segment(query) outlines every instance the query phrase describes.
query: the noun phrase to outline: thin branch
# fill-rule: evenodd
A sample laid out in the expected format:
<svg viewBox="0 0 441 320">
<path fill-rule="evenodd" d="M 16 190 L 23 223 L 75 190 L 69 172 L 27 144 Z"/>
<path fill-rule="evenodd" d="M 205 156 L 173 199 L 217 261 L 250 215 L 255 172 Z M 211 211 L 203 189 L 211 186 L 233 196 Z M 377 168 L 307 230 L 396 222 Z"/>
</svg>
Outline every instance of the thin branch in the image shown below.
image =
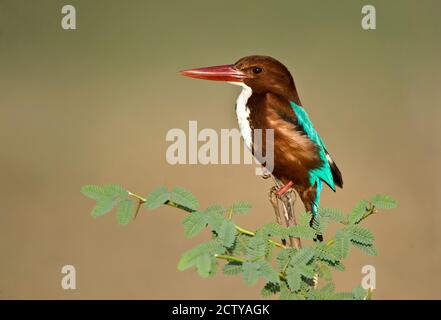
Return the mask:
<svg viewBox="0 0 441 320">
<path fill-rule="evenodd" d="M 181 205 L 169 200 L 167 200 L 164 204 L 174 208 L 180 209 L 189 213 L 192 213 L 196 211 L 196 210 Z M 145 198 L 136 194 L 129 192 L 129 195 L 133 197 L 139 201 L 137 210 L 135 213 L 135 218 L 142 204 L 146 202 Z M 250 236 L 255 236 L 255 232 L 248 230 L 237 225 L 235 225 L 236 230 L 242 234 Z M 268 239 L 268 243 L 269 242 L 277 247 L 284 249 L 288 247 L 280 243 L 270 239 Z"/>
<path fill-rule="evenodd" d="M 228 255 L 225 255 L 215 254 L 215 257 L 218 259 L 224 260 L 237 262 L 242 263 L 246 262 L 246 260 L 242 258 Z"/>
</svg>

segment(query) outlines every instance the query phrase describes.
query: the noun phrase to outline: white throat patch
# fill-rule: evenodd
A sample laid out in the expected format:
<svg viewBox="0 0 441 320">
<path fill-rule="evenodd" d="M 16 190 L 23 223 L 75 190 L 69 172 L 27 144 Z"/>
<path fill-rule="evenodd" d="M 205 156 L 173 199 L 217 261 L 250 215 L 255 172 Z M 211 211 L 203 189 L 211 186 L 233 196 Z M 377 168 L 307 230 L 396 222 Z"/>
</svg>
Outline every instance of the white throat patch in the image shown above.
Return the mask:
<svg viewBox="0 0 441 320">
<path fill-rule="evenodd" d="M 252 132 L 249 120 L 250 110 L 247 106 L 247 102 L 249 98 L 252 94 L 252 89 L 248 86 L 242 82 L 229 82 L 232 84 L 241 86 L 243 88 L 241 92 L 236 101 L 236 113 L 238 121 L 240 131 L 243 138 L 247 147 L 251 150 L 252 140 Z"/>
</svg>

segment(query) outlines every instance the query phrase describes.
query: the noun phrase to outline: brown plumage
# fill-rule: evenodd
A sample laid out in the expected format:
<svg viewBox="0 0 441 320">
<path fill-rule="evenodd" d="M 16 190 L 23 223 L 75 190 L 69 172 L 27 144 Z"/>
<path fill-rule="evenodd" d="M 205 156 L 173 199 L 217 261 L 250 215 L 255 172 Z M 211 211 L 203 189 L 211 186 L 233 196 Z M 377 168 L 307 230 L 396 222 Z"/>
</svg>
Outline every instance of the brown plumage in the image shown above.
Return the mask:
<svg viewBox="0 0 441 320">
<path fill-rule="evenodd" d="M 334 185 L 342 187 L 343 181 L 340 171 L 321 141 L 311 123 L 308 129 L 305 124 L 305 119 L 298 116 L 293 108 L 291 101 L 301 108 L 301 102 L 292 76 L 286 67 L 274 58 L 263 56 L 249 56 L 241 59 L 234 64 L 214 67 L 194 69 L 183 71 L 183 75 L 204 79 L 226 81 L 241 85 L 245 88 L 245 108 L 248 113 L 247 118 L 243 119 L 243 113 L 237 117 L 242 117 L 240 120 L 247 122 L 252 131 L 256 129 L 274 129 L 274 166 L 272 174 L 283 183 L 293 182 L 293 188 L 297 191 L 307 211 L 314 212 L 317 207 L 322 181 L 326 183 L 335 191 Z M 319 173 L 315 182 L 311 184 L 311 173 L 322 169 L 327 177 L 321 177 Z M 263 143 L 263 154 L 266 149 Z M 311 137 L 311 132 L 316 135 Z"/>
</svg>

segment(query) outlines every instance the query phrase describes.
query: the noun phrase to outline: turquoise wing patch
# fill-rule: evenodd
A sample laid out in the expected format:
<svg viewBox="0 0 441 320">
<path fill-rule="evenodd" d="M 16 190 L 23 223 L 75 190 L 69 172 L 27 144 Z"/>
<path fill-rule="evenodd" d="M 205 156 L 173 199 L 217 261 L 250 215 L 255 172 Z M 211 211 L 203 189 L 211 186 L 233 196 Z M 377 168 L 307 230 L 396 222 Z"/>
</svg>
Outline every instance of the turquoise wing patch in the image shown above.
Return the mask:
<svg viewBox="0 0 441 320">
<path fill-rule="evenodd" d="M 314 169 L 309 172 L 309 177 L 311 185 L 317 184 L 317 194 L 316 205 L 318 205 L 322 185 L 322 181 L 326 183 L 331 189 L 335 191 L 335 186 L 330 165 L 326 156 L 326 148 L 324 143 L 319 135 L 315 129 L 309 117 L 304 108 L 291 101 L 290 103 L 297 117 L 299 124 L 307 135 L 318 147 L 319 154 L 323 164 L 321 167 Z"/>
</svg>

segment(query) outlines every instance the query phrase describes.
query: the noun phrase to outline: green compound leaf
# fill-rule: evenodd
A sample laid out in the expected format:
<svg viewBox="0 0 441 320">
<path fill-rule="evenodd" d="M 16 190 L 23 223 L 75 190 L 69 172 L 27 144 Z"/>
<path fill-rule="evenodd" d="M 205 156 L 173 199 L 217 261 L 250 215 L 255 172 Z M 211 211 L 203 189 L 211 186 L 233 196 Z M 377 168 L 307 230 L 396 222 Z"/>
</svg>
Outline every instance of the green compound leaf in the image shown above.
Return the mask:
<svg viewBox="0 0 441 320">
<path fill-rule="evenodd" d="M 236 275 L 241 273 L 242 271 L 242 263 L 234 261 L 230 261 L 230 262 L 224 265 L 223 269 L 223 273 L 226 275 Z"/>
<path fill-rule="evenodd" d="M 327 261 L 333 264 L 339 263 L 340 259 L 334 247 L 326 245 L 325 243 L 317 243 L 319 244 L 315 244 L 314 248 L 315 254 L 316 257 L 322 260 Z"/>
<path fill-rule="evenodd" d="M 196 258 L 195 264 L 199 275 L 204 278 L 209 277 L 211 274 L 213 263 L 213 259 L 215 259 L 215 257 L 207 253 L 203 253 Z"/>
<path fill-rule="evenodd" d="M 178 270 L 182 271 L 194 266 L 195 266 L 198 257 L 203 254 L 207 253 L 211 255 L 219 254 L 223 254 L 225 251 L 225 249 L 219 241 L 215 240 L 211 240 L 211 241 L 201 244 L 197 246 L 192 249 L 185 252 L 182 256 L 178 264 Z"/>
<path fill-rule="evenodd" d="M 338 209 L 328 208 L 323 208 L 319 207 L 318 209 L 318 213 L 321 217 L 326 218 L 332 220 L 336 222 L 343 223 L 346 221 L 345 215 L 342 211 Z"/>
<path fill-rule="evenodd" d="M 268 246 L 266 239 L 261 236 L 256 234 L 256 235 L 249 240 L 248 245 L 246 251 L 246 256 L 250 259 L 252 260 L 261 258 L 265 257 L 265 256 L 267 252 L 267 244 Z"/>
<path fill-rule="evenodd" d="M 314 290 L 310 290 L 308 293 L 308 298 L 311 300 L 340 300 L 340 296 L 339 295 L 335 293 L 330 291 Z"/>
<path fill-rule="evenodd" d="M 321 291 L 328 292 L 334 292 L 335 290 L 335 286 L 334 284 L 330 282 L 331 283 L 327 283 L 323 288 L 322 286 Z"/>
<path fill-rule="evenodd" d="M 104 188 L 100 186 L 96 185 L 83 185 L 81 189 L 81 193 L 86 196 L 90 198 L 95 200 L 99 200 L 104 197 L 106 196 L 105 193 Z"/>
<path fill-rule="evenodd" d="M 86 196 L 97 201 L 105 199 L 109 200 L 116 199 L 123 200 L 127 198 L 129 194 L 127 190 L 122 187 L 118 185 L 111 184 L 103 186 L 91 185 L 86 185 L 81 188 L 81 192 Z"/>
<path fill-rule="evenodd" d="M 344 232 L 344 230 L 338 230 L 336 234 L 335 239 L 334 245 L 335 251 L 339 257 L 344 258 L 346 258 L 349 252 L 351 241 L 350 242 L 351 239 L 349 235 Z"/>
<path fill-rule="evenodd" d="M 352 210 L 348 217 L 349 223 L 354 224 L 358 223 L 365 215 L 367 213 L 368 209 L 369 202 L 365 200 L 362 200 L 356 204 Z"/>
<path fill-rule="evenodd" d="M 199 206 L 199 203 L 195 196 L 189 191 L 185 189 L 178 187 L 174 187 L 171 193 L 170 194 L 170 200 L 175 203 L 193 210 L 198 210 Z"/>
<path fill-rule="evenodd" d="M 259 275 L 259 264 L 255 262 L 250 262 L 246 261 L 248 262 L 244 262 L 242 266 L 243 276 L 245 283 L 249 285 L 253 285 L 258 281 Z"/>
<path fill-rule="evenodd" d="M 283 300 L 305 300 L 305 297 L 300 294 L 294 293 L 296 292 L 291 292 L 291 291 L 285 283 L 282 283 L 281 286 L 280 295 L 280 299 Z"/>
<path fill-rule="evenodd" d="M 316 231 L 310 227 L 308 226 L 302 226 L 296 225 L 298 226 L 292 226 L 287 229 L 287 234 L 292 237 L 296 237 L 304 239 L 308 239 L 310 240 L 314 239 L 316 235 Z"/>
<path fill-rule="evenodd" d="M 116 215 L 117 220 L 118 224 L 125 225 L 126 225 L 131 221 L 132 221 L 134 214 L 133 207 L 133 203 L 130 199 L 126 199 L 126 200 L 121 201 L 117 210 Z"/>
<path fill-rule="evenodd" d="M 236 255 L 245 255 L 251 238 L 249 236 L 241 234 L 238 234 L 235 241 L 235 245 L 233 250 L 233 254 Z"/>
<path fill-rule="evenodd" d="M 320 267 L 318 271 L 319 273 L 320 278 L 324 279 L 326 281 L 332 281 L 332 272 L 330 268 L 326 265 L 322 264 L 324 265 L 320 265 Z"/>
<path fill-rule="evenodd" d="M 186 237 L 189 238 L 193 237 L 200 233 L 206 226 L 208 222 L 208 216 L 204 213 L 206 212 L 201 212 L 195 211 L 195 212 L 188 214 L 182 221 L 182 223 L 184 227 L 184 232 Z"/>
<path fill-rule="evenodd" d="M 318 215 L 316 215 L 312 221 L 312 226 L 313 230 L 315 230 L 317 234 L 325 234 L 326 229 L 329 223 L 329 219 L 325 217 Z"/>
<path fill-rule="evenodd" d="M 376 256 L 378 255 L 378 251 L 377 250 L 374 246 L 375 245 L 365 245 L 352 241 L 352 243 L 353 245 L 361 250 L 367 254 L 367 255 L 372 256 Z"/>
<path fill-rule="evenodd" d="M 101 216 L 107 213 L 113 209 L 117 204 L 124 200 L 128 198 L 129 194 L 127 190 L 118 185 L 108 185 L 104 186 L 90 185 L 86 185 L 81 188 L 81 192 L 86 196 L 97 201 L 97 202 L 91 213 L 94 218 Z"/>
<path fill-rule="evenodd" d="M 220 226 L 219 229 L 218 235 L 224 246 L 228 248 L 232 246 L 234 243 L 236 236 L 236 232 L 234 222 L 228 219 L 225 219 Z"/>
<path fill-rule="evenodd" d="M 337 300 L 353 300 L 353 293 L 351 292 L 335 292 L 334 295 L 334 299 Z"/>
<path fill-rule="evenodd" d="M 364 300 L 367 295 L 367 290 L 363 289 L 364 288 L 360 285 L 356 287 L 355 287 L 352 292 L 353 296 L 353 299 L 358 300 Z"/>
<path fill-rule="evenodd" d="M 262 297 L 269 297 L 278 293 L 279 291 L 280 293 L 280 285 L 272 282 L 269 282 L 265 284 L 266 285 L 262 288 L 261 293 Z"/>
<path fill-rule="evenodd" d="M 259 266 L 259 274 L 269 282 L 277 284 L 280 282 L 278 274 L 268 262 L 263 260 L 258 262 Z"/>
<path fill-rule="evenodd" d="M 280 269 L 284 269 L 286 267 L 290 260 L 291 256 L 293 253 L 294 252 L 289 250 L 291 249 L 282 249 L 278 254 L 276 258 L 278 268 Z M 294 251 L 295 253 L 295 249 L 293 249 Z"/>
<path fill-rule="evenodd" d="M 220 205 L 215 204 L 208 207 L 204 210 L 205 214 L 210 215 L 223 215 L 225 211 L 225 209 Z"/>
<path fill-rule="evenodd" d="M 300 289 L 302 281 L 300 272 L 296 269 L 294 268 L 290 268 L 287 270 L 286 277 L 287 283 L 290 290 L 293 291 L 297 291 Z"/>
<path fill-rule="evenodd" d="M 103 215 L 109 212 L 117 205 L 119 201 L 118 200 L 108 199 L 100 199 L 102 200 L 98 200 L 96 204 L 92 210 L 91 215 L 95 218 Z"/>
<path fill-rule="evenodd" d="M 312 217 L 311 214 L 305 211 L 303 211 L 299 214 L 298 219 L 298 225 L 301 226 L 310 226 L 310 222 Z"/>
<path fill-rule="evenodd" d="M 169 200 L 170 200 L 170 194 L 165 186 L 161 186 L 152 191 L 147 197 L 145 205 L 150 210 L 156 209 L 164 204 Z"/>
<path fill-rule="evenodd" d="M 301 265 L 305 265 L 310 262 L 313 258 L 315 254 L 314 250 L 313 249 L 309 247 L 310 248 L 303 248 L 299 250 L 296 251 L 292 256 L 290 260 L 290 265 L 294 268 L 295 268 Z"/>
<path fill-rule="evenodd" d="M 358 225 L 349 225 L 343 229 L 348 236 L 350 237 L 351 241 L 357 242 L 357 243 L 365 245 L 372 245 L 374 241 L 374 236 L 371 231 L 365 228 Z"/>
<path fill-rule="evenodd" d="M 313 279 L 316 277 L 317 273 L 311 265 L 300 265 L 298 268 L 299 273 L 304 277 L 308 279 Z"/>
<path fill-rule="evenodd" d="M 249 212 L 251 208 L 251 204 L 250 204 L 246 202 L 238 202 L 236 203 L 235 203 L 230 207 L 230 211 L 231 209 L 233 213 L 240 214 L 245 214 Z"/>
<path fill-rule="evenodd" d="M 397 201 L 390 196 L 386 195 L 384 195 L 378 194 L 380 195 L 375 195 L 371 200 L 372 204 L 377 208 L 382 209 L 389 209 L 396 208 L 397 206 Z"/>
<path fill-rule="evenodd" d="M 225 216 L 223 214 L 224 209 L 221 207 L 215 206 L 217 207 L 210 207 L 203 211 L 207 216 L 207 221 L 212 230 L 219 234 L 220 230 L 220 229 L 224 221 L 227 220 Z"/>
</svg>

